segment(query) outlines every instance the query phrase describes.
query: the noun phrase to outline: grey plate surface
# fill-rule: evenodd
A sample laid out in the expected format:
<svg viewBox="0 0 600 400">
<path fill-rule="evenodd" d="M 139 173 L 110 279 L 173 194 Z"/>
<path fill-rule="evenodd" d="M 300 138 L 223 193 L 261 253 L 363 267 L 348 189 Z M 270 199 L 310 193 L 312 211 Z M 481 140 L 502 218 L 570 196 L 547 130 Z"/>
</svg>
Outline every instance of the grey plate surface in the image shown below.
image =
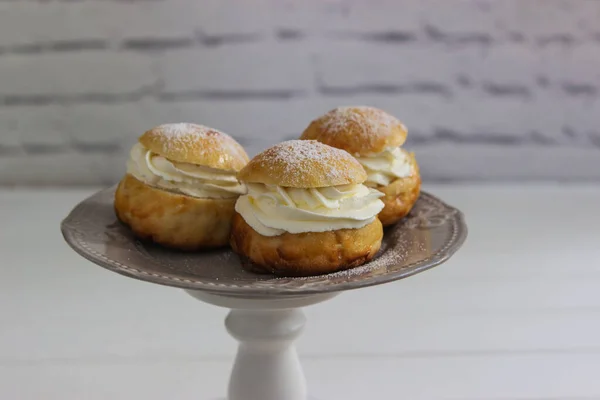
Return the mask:
<svg viewBox="0 0 600 400">
<path fill-rule="evenodd" d="M 408 277 L 441 264 L 460 248 L 466 237 L 467 230 L 462 213 L 427 193 L 422 193 L 411 214 L 398 224 L 386 229 L 381 249 L 376 258 L 369 263 L 351 270 L 326 275 L 298 278 L 279 278 L 269 275 L 261 275 L 245 271 L 237 255 L 228 248 L 206 252 L 188 253 L 169 250 L 137 240 L 126 227 L 116 220 L 113 208 L 114 187 L 96 193 L 76 206 L 62 223 L 61 228 L 65 240 L 80 255 L 96 264 L 115 272 L 131 277 L 159 284 L 232 296 L 299 296 L 318 293 L 335 292 L 380 284 Z"/>
</svg>

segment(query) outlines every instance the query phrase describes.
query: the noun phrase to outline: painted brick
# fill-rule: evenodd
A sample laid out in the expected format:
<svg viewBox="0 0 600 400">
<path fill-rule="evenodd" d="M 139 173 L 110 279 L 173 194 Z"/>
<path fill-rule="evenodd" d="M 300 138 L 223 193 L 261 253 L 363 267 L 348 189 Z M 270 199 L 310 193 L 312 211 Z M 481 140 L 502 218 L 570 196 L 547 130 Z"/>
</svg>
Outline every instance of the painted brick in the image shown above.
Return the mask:
<svg viewBox="0 0 600 400">
<path fill-rule="evenodd" d="M 584 1 L 567 2 L 558 0 L 536 1 L 527 1 L 512 0 L 508 1 L 496 1 L 491 3 L 493 12 L 499 22 L 499 26 L 508 32 L 517 32 L 522 34 L 527 41 L 539 41 L 543 42 L 553 38 L 558 38 L 562 36 L 580 39 L 580 23 L 585 20 L 589 13 L 599 9 L 597 2 L 586 2 L 597 4 L 585 6 Z"/>
<path fill-rule="evenodd" d="M 252 0 L 248 1 L 232 0 L 210 0 L 206 1 L 186 0 L 182 0 L 180 9 L 179 18 L 188 18 L 190 23 L 194 23 L 195 28 L 205 33 L 213 35 L 230 34 L 234 33 L 239 34 L 266 34 L 271 26 L 272 18 L 268 0 Z"/>
<path fill-rule="evenodd" d="M 408 147 L 416 150 L 426 178 L 510 179 L 515 178 L 599 179 L 600 116 L 600 23 L 600 2 L 544 0 L 469 1 L 415 0 L 400 4 L 394 0 L 207 0 L 158 1 L 13 1 L 0 3 L 0 183 L 106 183 L 121 177 L 128 148 L 145 129 L 160 123 L 186 120 L 215 126 L 237 137 L 252 155 L 278 141 L 296 137 L 313 118 L 339 105 L 366 104 L 382 107 L 401 118 L 409 128 Z"/>
<path fill-rule="evenodd" d="M 546 81 L 549 88 L 553 88 L 554 86 L 558 86 L 563 82 L 566 75 L 566 68 L 565 66 L 573 56 L 574 47 L 554 46 L 549 46 L 538 50 L 540 60 L 538 74 Z"/>
<path fill-rule="evenodd" d="M 17 113 L 12 112 L 11 108 L 0 108 L 0 151 L 4 149 L 15 149 L 21 147 L 21 139 L 19 134 Z"/>
<path fill-rule="evenodd" d="M 596 43 L 572 47 L 567 51 L 546 51 L 546 58 L 552 58 L 541 69 L 546 76 L 551 80 L 559 84 L 589 85 L 594 86 L 600 90 L 600 59 L 600 46 Z"/>
<path fill-rule="evenodd" d="M 153 126 L 152 115 L 155 110 L 150 108 L 147 101 L 141 101 L 132 103 L 116 104 L 77 104 L 66 107 L 66 113 L 64 135 L 69 138 L 70 142 L 76 145 L 87 146 L 91 151 L 96 146 L 107 149 L 120 148 L 126 151 L 130 144 L 134 142 L 137 137 Z"/>
<path fill-rule="evenodd" d="M 118 2 L 116 6 L 110 2 L 100 2 L 103 13 L 102 21 L 111 21 L 110 26 L 114 30 L 115 36 L 121 39 L 130 38 L 163 38 L 192 36 L 198 20 L 198 14 L 193 10 L 191 1 L 171 0 L 169 1 L 129 2 Z"/>
<path fill-rule="evenodd" d="M 15 113 L 17 121 L 17 128 L 19 132 L 21 143 L 25 145 L 33 145 L 63 147 L 66 145 L 64 133 L 65 111 L 63 106 L 49 105 L 51 106 L 39 107 L 32 106 L 26 107 L 10 107 L 8 111 Z"/>
<path fill-rule="evenodd" d="M 577 20 L 579 29 L 586 34 L 593 34 L 597 36 L 600 31 L 600 27 L 598 21 L 600 18 L 600 3 L 592 1 L 581 1 L 575 5 L 571 5 L 577 9 L 576 13 L 578 16 Z"/>
<path fill-rule="evenodd" d="M 476 67 L 474 62 L 468 70 L 468 76 L 477 83 L 485 85 L 486 84 L 500 88 L 505 87 L 523 87 L 529 90 L 533 90 L 533 86 L 535 86 L 540 64 L 540 58 L 538 53 L 534 50 L 527 47 L 510 44 L 494 46 L 486 51 Z"/>
<path fill-rule="evenodd" d="M 132 53 L 128 54 L 113 54 L 102 52 L 68 54 L 45 54 L 34 57 L 17 55 L 0 57 L 0 74 L 3 78 L 3 82 L 0 88 L 0 95 L 72 95 L 90 93 L 102 93 L 115 94 L 133 92 L 152 85 L 156 82 L 152 60 L 149 56 Z"/>
<path fill-rule="evenodd" d="M 192 36 L 198 24 L 197 2 L 170 1 L 166 2 L 124 2 L 102 1 L 87 1 L 83 2 L 0 2 L 0 46 L 61 41 L 80 41 L 88 39 L 99 39 L 116 40 L 131 37 L 169 37 Z"/>
<path fill-rule="evenodd" d="M 448 36 L 447 40 L 456 42 L 458 40 L 465 42 L 485 42 L 493 40 L 499 33 L 496 27 L 496 17 L 491 8 L 495 2 L 491 1 L 457 1 L 451 2 L 443 0 L 430 0 L 420 2 L 420 17 L 424 24 L 435 31 Z"/>
<path fill-rule="evenodd" d="M 554 112 L 561 113 L 564 117 L 564 134 L 568 135 L 572 138 L 572 142 L 584 145 L 596 144 L 600 149 L 600 142 L 596 142 L 594 138 L 600 138 L 600 124 L 598 124 L 598 117 L 600 114 L 600 99 L 597 97 L 591 100 L 586 98 L 578 97 L 570 97 L 559 103 L 556 102 L 552 104 Z M 544 115 L 544 120 L 550 119 L 548 116 Z"/>
<path fill-rule="evenodd" d="M 529 114 L 525 122 L 529 128 L 548 140 L 560 145 L 575 146 L 582 145 L 587 139 L 581 135 L 580 131 L 585 123 L 583 119 L 575 118 L 571 110 L 581 107 L 580 99 L 564 97 L 553 97 L 539 96 L 535 101 L 524 106 L 524 110 Z M 572 134 L 567 136 L 566 129 L 570 125 Z M 522 117 L 524 112 L 519 113 Z"/>
<path fill-rule="evenodd" d="M 161 55 L 160 62 L 160 72 L 164 85 L 165 92 L 215 91 L 231 91 L 235 92 L 280 90 L 301 91 L 305 90 L 312 85 L 312 75 L 309 56 L 295 46 L 252 44 L 242 46 L 232 46 L 203 49 L 170 51 Z"/>
<path fill-rule="evenodd" d="M 79 3 L 72 4 L 55 2 L 49 3 L 27 2 L 1 2 L 0 7 L 0 46 L 18 45 L 59 40 L 74 40 L 95 39 L 104 37 L 109 31 L 102 26 L 109 20 L 102 21 L 102 17 L 87 19 L 77 18 L 77 13 L 72 12 L 82 7 Z"/>
<path fill-rule="evenodd" d="M 451 50 L 436 46 L 400 46 L 392 47 L 383 45 L 343 44 L 320 52 L 317 57 L 317 71 L 321 80 L 326 86 L 341 87 L 358 87 L 362 85 L 398 85 L 402 86 L 420 83 L 431 83 L 439 85 L 446 89 L 450 90 L 457 77 L 463 70 L 461 65 L 481 51 L 477 49 Z"/>
<path fill-rule="evenodd" d="M 587 102 L 583 99 L 566 97 L 560 98 L 545 97 L 518 99 L 491 96 L 484 94 L 458 96 L 442 107 L 437 107 L 431 118 L 435 121 L 435 130 L 449 130 L 464 138 L 478 142 L 488 141 L 490 146 L 497 144 L 505 146 L 510 144 L 514 146 L 536 144 L 542 146 L 551 145 L 576 147 L 587 144 L 589 134 L 597 130 L 590 129 L 594 115 L 595 103 Z"/>
<path fill-rule="evenodd" d="M 249 101 L 228 101 L 218 102 L 209 100 L 180 103 L 169 103 L 159 105 L 165 120 L 198 122 L 206 125 L 213 126 L 236 137 L 251 138 L 263 137 L 267 138 L 277 135 L 299 134 L 308 122 L 303 114 L 305 102 L 297 100 L 281 101 L 263 100 Z M 249 125 L 247 121 L 254 121 Z"/>
<path fill-rule="evenodd" d="M 5 156 L 0 157 L 0 182 L 11 184 L 48 186 L 55 185 L 110 185 L 116 183 L 123 173 L 126 159 L 126 154 L 111 156 L 103 154 L 84 154 L 73 152 L 54 154 L 41 154 L 34 157 L 26 154 Z"/>
<path fill-rule="evenodd" d="M 420 162 L 421 170 L 425 181 L 430 180 L 535 180 L 600 180 L 600 170 L 597 165 L 600 153 L 598 148 L 590 148 L 550 146 L 549 147 L 531 146 L 512 147 L 500 146 L 494 147 L 482 144 L 466 145 L 457 146 L 451 143 L 440 143 L 430 145 L 418 146 L 415 150 Z"/>
<path fill-rule="evenodd" d="M 67 143 L 64 133 L 64 124 L 65 118 L 64 107 L 60 106 L 51 105 L 42 107 L 28 106 L 0 108 L 0 128 L 3 132 L 0 141 L 0 146 L 20 146 L 31 147 L 35 150 L 44 151 L 54 151 L 59 148 L 67 147 Z"/>
<path fill-rule="evenodd" d="M 417 2 L 407 2 L 403 4 L 401 13 L 393 2 L 367 1 L 354 2 L 348 1 L 322 1 L 286 2 L 278 0 L 271 0 L 270 7 L 273 13 L 272 24 L 277 28 L 282 28 L 299 31 L 306 36 L 337 34 L 397 32 L 417 32 L 421 27 L 419 16 L 421 8 Z M 375 39 L 378 36 L 370 36 Z"/>
<path fill-rule="evenodd" d="M 516 138 L 529 135 L 534 131 L 533 124 L 535 120 L 531 112 L 531 102 L 527 100 L 504 98 L 496 98 L 489 96 L 482 96 L 463 101 L 455 102 L 454 115 L 459 116 L 463 119 L 462 126 L 457 124 L 457 127 L 466 134 L 483 136 L 490 135 L 512 136 Z"/>
</svg>

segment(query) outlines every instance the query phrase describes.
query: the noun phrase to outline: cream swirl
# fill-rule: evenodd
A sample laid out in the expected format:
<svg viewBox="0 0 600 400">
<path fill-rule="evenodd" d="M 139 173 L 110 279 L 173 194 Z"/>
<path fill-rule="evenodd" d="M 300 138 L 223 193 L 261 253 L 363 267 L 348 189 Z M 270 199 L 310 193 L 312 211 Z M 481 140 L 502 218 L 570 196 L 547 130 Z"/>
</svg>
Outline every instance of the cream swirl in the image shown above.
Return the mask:
<svg viewBox="0 0 600 400">
<path fill-rule="evenodd" d="M 302 189 L 252 183 L 248 183 L 248 194 L 240 197 L 236 203 L 235 209 L 254 230 L 264 236 L 275 236 L 288 232 L 294 234 L 309 232 L 322 232 L 343 229 L 355 229 L 363 227 L 372 222 L 385 205 L 379 198 L 384 194 L 360 184 L 355 184 L 318 188 Z"/>
<path fill-rule="evenodd" d="M 408 153 L 397 146 L 393 148 L 388 148 L 381 152 L 367 156 L 357 157 L 357 159 L 364 168 L 368 175 L 367 181 L 364 183 L 368 186 L 376 186 L 380 185 L 384 186 L 389 184 L 396 179 L 400 178 L 407 177 L 413 174 L 413 170 Z"/>
<path fill-rule="evenodd" d="M 138 142 L 132 148 L 127 166 L 127 172 L 142 182 L 160 188 L 173 191 L 200 198 L 233 198 L 245 193 L 245 186 L 238 181 L 234 171 L 225 171 L 189 163 L 175 162 L 150 151 Z"/>
</svg>

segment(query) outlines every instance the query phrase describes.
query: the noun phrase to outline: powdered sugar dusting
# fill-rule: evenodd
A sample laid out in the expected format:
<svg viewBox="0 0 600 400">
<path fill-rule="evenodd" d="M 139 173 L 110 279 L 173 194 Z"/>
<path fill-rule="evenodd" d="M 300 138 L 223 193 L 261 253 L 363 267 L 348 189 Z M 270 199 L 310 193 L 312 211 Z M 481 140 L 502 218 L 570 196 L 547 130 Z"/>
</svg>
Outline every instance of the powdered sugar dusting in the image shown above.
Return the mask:
<svg viewBox="0 0 600 400">
<path fill-rule="evenodd" d="M 314 160 L 326 163 L 334 159 L 343 158 L 352 159 L 345 151 L 324 145 L 318 141 L 308 140 L 289 140 L 276 145 L 267 150 L 273 159 L 277 159 L 287 164 L 303 163 L 308 160 Z"/>
<path fill-rule="evenodd" d="M 325 114 L 326 118 L 324 118 L 323 128 L 327 131 L 342 131 L 348 128 L 352 124 L 358 125 L 362 130 L 364 134 L 387 134 L 391 128 L 398 125 L 403 126 L 398 119 L 382 110 L 373 107 L 365 106 L 346 106 L 339 107 Z"/>
<path fill-rule="evenodd" d="M 343 106 L 330 111 L 321 117 L 322 127 L 323 131 L 334 137 L 337 135 L 345 135 L 347 130 L 355 130 L 357 135 L 362 136 L 365 144 L 377 142 L 379 138 L 388 136 L 393 128 L 398 127 L 406 131 L 406 127 L 395 117 L 380 109 L 368 106 Z"/>
<path fill-rule="evenodd" d="M 155 131 L 169 140 L 169 145 L 178 147 L 184 144 L 188 144 L 200 140 L 220 141 L 224 143 L 227 139 L 234 140 L 230 136 L 216 129 L 201 125 L 189 123 L 171 123 L 160 125 L 152 130 Z"/>
<path fill-rule="evenodd" d="M 205 135 L 209 132 L 214 132 L 223 133 L 215 129 L 203 125 L 188 123 L 179 122 L 181 123 L 175 123 L 163 124 L 154 129 L 162 132 L 163 135 L 168 136 L 172 138 L 178 138 L 192 134 L 199 135 Z"/>
<path fill-rule="evenodd" d="M 332 180 L 347 178 L 349 174 L 349 167 L 362 168 L 355 158 L 345 151 L 326 145 L 314 140 L 290 140 L 278 144 L 266 150 L 256 157 L 264 167 L 268 168 L 281 174 L 280 179 L 284 182 L 299 182 L 303 180 L 302 178 L 309 174 L 324 174 L 328 180 Z"/>
<path fill-rule="evenodd" d="M 244 149 L 229 135 L 219 130 L 199 124 L 181 122 L 179 123 L 169 123 L 160 125 L 150 130 L 150 133 L 165 138 L 164 147 L 165 151 L 169 152 L 173 151 L 186 153 L 190 149 L 202 157 L 217 153 L 218 157 L 225 158 L 235 158 L 248 159 Z M 204 146 L 194 146 L 199 143 L 204 143 Z"/>
</svg>

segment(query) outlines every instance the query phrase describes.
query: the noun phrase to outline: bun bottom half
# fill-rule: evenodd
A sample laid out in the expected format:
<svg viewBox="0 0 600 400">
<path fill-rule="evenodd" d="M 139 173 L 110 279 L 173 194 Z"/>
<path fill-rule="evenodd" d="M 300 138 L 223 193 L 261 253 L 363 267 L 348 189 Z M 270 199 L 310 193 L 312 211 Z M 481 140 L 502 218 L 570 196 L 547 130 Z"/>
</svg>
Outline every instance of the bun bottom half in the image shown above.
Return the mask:
<svg viewBox="0 0 600 400">
<path fill-rule="evenodd" d="M 409 213 L 418 199 L 420 194 L 421 183 L 421 179 L 417 163 L 413 155 L 411 161 L 415 172 L 410 176 L 398 179 L 385 186 L 379 186 L 374 188 L 385 194 L 381 199 L 385 206 L 378 216 L 384 227 L 389 226 L 399 221 Z"/>
<path fill-rule="evenodd" d="M 253 272 L 264 273 L 270 273 L 280 276 L 307 276 L 324 274 L 352 268 L 361 265 L 370 260 L 376 255 L 380 247 L 383 236 L 383 229 L 380 221 L 376 219 L 371 223 L 359 229 L 345 229 L 323 232 L 310 232 L 297 234 L 285 233 L 281 235 L 269 237 L 261 235 L 248 225 L 240 214 L 235 212 L 230 243 L 233 250 L 243 258 L 247 259 L 253 264 L 248 266 Z"/>
<path fill-rule="evenodd" d="M 166 247 L 188 251 L 224 246 L 228 243 L 236 198 L 232 199 L 218 199 L 198 198 L 166 191 L 152 187 L 127 174 L 120 182 L 115 193 L 114 205 L 116 214 L 119 220 L 130 228 L 137 237 L 157 243 Z"/>
</svg>

